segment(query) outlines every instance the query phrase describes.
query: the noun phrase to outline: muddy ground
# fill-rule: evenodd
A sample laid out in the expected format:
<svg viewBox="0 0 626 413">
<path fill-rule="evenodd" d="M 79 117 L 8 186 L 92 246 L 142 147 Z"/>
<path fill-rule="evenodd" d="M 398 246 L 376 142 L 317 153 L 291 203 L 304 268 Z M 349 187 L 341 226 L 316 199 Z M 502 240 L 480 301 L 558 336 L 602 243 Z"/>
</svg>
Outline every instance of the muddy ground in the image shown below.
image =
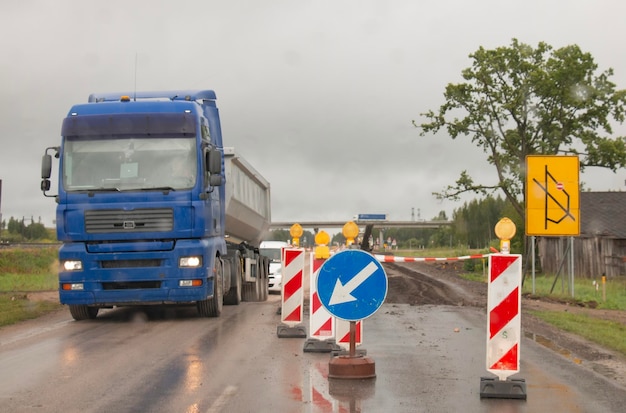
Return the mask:
<svg viewBox="0 0 626 413">
<path fill-rule="evenodd" d="M 580 305 L 552 300 L 541 299 L 525 295 L 522 299 L 522 334 L 576 362 L 585 364 L 597 372 L 618 381 L 626 387 L 626 356 L 610 350 L 575 335 L 565 332 L 546 323 L 533 316 L 529 311 L 536 310 L 565 311 L 618 322 L 626 326 L 626 311 L 604 310 L 596 309 L 594 303 L 587 303 Z M 463 271 L 463 262 L 421 262 L 417 263 L 384 263 L 388 278 L 388 293 L 385 303 L 402 303 L 414 305 L 445 305 L 468 306 L 487 308 L 487 283 L 465 280 L 459 276 Z"/>
</svg>

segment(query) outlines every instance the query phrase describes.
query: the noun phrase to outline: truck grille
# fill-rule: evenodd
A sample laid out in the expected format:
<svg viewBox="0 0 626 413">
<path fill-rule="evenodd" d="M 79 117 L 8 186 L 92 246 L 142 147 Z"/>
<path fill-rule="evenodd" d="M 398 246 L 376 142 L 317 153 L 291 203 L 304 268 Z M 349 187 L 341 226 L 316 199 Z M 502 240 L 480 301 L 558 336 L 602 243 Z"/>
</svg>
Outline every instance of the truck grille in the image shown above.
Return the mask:
<svg viewBox="0 0 626 413">
<path fill-rule="evenodd" d="M 163 261 L 159 259 L 143 259 L 141 260 L 111 260 L 101 261 L 101 267 L 107 269 L 133 268 L 160 267 Z"/>
<path fill-rule="evenodd" d="M 120 210 L 90 210 L 85 212 L 85 228 L 87 233 L 149 232 L 169 231 L 173 229 L 173 210 L 168 208 L 161 209 L 139 209 L 130 211 Z"/>
<path fill-rule="evenodd" d="M 160 281 L 136 281 L 134 282 L 106 282 L 102 283 L 103 290 L 117 290 L 140 289 L 158 289 L 162 286 Z"/>
</svg>

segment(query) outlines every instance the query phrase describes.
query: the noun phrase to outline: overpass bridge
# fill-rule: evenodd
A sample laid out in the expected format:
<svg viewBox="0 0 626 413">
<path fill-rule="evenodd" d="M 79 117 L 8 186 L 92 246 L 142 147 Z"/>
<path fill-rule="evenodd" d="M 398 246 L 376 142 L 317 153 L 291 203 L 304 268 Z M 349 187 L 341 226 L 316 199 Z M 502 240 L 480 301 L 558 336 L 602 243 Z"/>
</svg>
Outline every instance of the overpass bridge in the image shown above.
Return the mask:
<svg viewBox="0 0 626 413">
<path fill-rule="evenodd" d="M 380 228 L 438 228 L 452 225 L 452 221 L 391 221 L 351 220 L 356 224 L 360 226 L 370 226 Z M 270 229 L 289 229 L 293 224 L 297 223 L 304 228 L 342 228 L 348 221 L 323 221 L 305 221 L 283 222 L 272 222 L 270 225 Z"/>
<path fill-rule="evenodd" d="M 371 250 L 369 243 L 370 236 L 374 227 L 381 228 L 438 228 L 451 225 L 452 221 L 400 221 L 378 220 L 358 220 L 352 220 L 358 227 L 363 227 L 361 242 L 360 247 L 366 250 Z M 320 228 L 342 228 L 348 221 L 302 221 L 298 222 L 272 222 L 269 229 L 290 229 L 293 225 L 297 223 L 303 228 L 312 228 L 316 234 Z M 380 244 L 383 245 L 382 232 L 380 234 Z"/>
</svg>

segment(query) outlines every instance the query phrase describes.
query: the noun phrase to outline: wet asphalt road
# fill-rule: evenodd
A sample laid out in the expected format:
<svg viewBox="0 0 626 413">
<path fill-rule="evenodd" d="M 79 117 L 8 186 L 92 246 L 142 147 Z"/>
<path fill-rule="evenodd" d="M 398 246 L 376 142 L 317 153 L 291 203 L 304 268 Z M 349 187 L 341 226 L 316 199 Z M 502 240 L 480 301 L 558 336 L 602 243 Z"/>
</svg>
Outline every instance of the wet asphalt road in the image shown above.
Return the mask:
<svg viewBox="0 0 626 413">
<path fill-rule="evenodd" d="M 279 296 L 271 295 L 268 302 L 226 306 L 219 319 L 198 318 L 194 308 L 159 311 L 120 309 L 104 311 L 97 320 L 75 323 L 65 311 L 0 330 L 0 412 L 184 412 L 188 413 L 229 412 L 498 412 L 620 412 L 626 399 L 626 390 L 568 359 L 557 354 L 526 338 L 521 341 L 521 372 L 514 377 L 525 378 L 527 385 L 528 400 L 480 399 L 480 377 L 489 375 L 485 369 L 485 314 L 481 309 L 449 306 L 413 306 L 385 304 L 371 317 L 364 321 L 363 348 L 375 363 L 376 378 L 360 381 L 327 379 L 330 354 L 303 352 L 304 338 L 277 338 Z"/>
</svg>

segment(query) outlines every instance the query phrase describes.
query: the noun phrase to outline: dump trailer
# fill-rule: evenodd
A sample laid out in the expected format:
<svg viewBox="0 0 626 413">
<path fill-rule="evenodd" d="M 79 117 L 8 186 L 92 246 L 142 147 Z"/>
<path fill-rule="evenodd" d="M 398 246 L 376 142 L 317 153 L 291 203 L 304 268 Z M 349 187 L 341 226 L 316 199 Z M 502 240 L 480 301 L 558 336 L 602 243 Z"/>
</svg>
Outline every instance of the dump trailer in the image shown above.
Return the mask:
<svg viewBox="0 0 626 413">
<path fill-rule="evenodd" d="M 56 199 L 56 232 L 62 244 L 59 250 L 59 293 L 61 303 L 68 305 L 71 315 L 77 320 L 96 318 L 100 308 L 154 305 L 196 305 L 200 316 L 218 317 L 224 304 L 236 305 L 242 301 L 262 301 L 267 299 L 269 259 L 259 253 L 259 245 L 271 222 L 270 185 L 246 160 L 229 147 L 224 147 L 215 92 L 211 90 L 179 90 L 181 91 L 91 94 L 87 103 L 74 105 L 62 122 L 60 146 L 47 147 L 43 156 L 41 189 L 44 195 Z M 54 180 L 57 194 L 49 194 Z"/>
</svg>

